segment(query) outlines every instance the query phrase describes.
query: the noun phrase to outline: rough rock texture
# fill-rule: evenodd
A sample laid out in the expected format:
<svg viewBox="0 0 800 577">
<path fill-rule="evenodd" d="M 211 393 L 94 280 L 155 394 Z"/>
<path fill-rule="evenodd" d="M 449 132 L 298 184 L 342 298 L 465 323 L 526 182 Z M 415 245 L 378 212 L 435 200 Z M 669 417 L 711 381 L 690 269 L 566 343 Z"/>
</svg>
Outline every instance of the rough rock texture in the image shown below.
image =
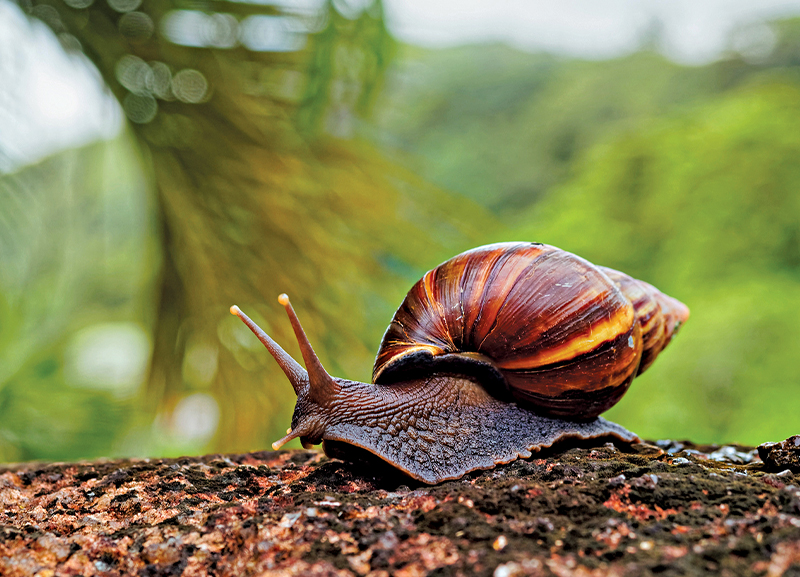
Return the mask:
<svg viewBox="0 0 800 577">
<path fill-rule="evenodd" d="M 776 443 L 764 443 L 758 447 L 758 452 L 760 457 L 763 461 L 766 469 L 771 470 L 783 470 L 788 469 L 795 473 L 800 473 L 800 435 L 795 435 L 783 441 Z"/>
<path fill-rule="evenodd" d="M 791 471 L 767 474 L 754 449 L 733 446 L 701 447 L 668 441 L 651 445 L 566 448 L 429 488 L 372 466 L 361 468 L 305 451 L 255 453 L 242 455 L 61 464 L 25 464 L 0 468 L 0 574 L 5 576 L 52 575 L 372 575 L 376 576 L 461 575 L 653 575 L 800 575 L 800 481 Z"/>
</svg>

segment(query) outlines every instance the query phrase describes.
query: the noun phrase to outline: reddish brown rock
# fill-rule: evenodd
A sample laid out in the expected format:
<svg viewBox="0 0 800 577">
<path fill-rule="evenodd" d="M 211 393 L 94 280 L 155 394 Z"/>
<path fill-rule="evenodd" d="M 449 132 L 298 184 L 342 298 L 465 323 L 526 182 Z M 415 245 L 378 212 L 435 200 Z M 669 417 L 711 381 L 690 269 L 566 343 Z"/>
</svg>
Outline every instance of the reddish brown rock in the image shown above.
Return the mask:
<svg viewBox="0 0 800 577">
<path fill-rule="evenodd" d="M 796 476 L 766 474 L 753 449 L 742 447 L 699 447 L 686 443 L 662 442 L 656 445 L 564 449 L 435 486 L 423 486 L 371 466 L 371 473 L 309 451 L 269 452 L 241 455 L 63 464 L 27 464 L 0 468 L 0 574 L 10 577 L 36 575 L 205 575 L 228 576 L 253 575 L 494 575 L 501 577 L 524 575 L 696 575 L 709 574 L 778 576 L 800 573 L 800 490 Z"/>
<path fill-rule="evenodd" d="M 795 473 L 800 473 L 800 435 L 794 435 L 781 442 L 773 443 L 764 443 L 758 447 L 758 453 L 764 464 L 767 469 L 773 471 L 780 471 L 789 470 Z"/>
</svg>

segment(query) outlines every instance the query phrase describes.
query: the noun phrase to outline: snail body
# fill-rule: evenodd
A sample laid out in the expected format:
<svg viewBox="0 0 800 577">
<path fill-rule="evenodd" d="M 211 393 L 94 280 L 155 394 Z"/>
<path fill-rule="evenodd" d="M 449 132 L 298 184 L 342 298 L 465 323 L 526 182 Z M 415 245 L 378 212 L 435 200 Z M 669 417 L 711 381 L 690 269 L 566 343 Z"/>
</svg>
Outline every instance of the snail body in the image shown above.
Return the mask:
<svg viewBox="0 0 800 577">
<path fill-rule="evenodd" d="M 305 370 L 236 307 L 231 307 L 267 347 L 287 375 L 298 396 L 289 434 L 272 446 L 276 448 L 296 436 L 305 444 L 322 444 L 327 454 L 348 459 L 365 450 L 422 482 L 435 483 L 525 457 L 565 439 L 615 438 L 629 443 L 639 440 L 632 432 L 597 416 L 619 400 L 636 376 L 648 368 L 689 315 L 688 308 L 649 285 L 614 270 L 596 266 L 566 251 L 538 243 L 502 243 L 469 250 L 430 270 L 412 287 L 387 329 L 377 355 L 371 384 L 329 377 L 315 355 L 285 294 L 280 297 L 295 331 L 306 366 Z"/>
</svg>

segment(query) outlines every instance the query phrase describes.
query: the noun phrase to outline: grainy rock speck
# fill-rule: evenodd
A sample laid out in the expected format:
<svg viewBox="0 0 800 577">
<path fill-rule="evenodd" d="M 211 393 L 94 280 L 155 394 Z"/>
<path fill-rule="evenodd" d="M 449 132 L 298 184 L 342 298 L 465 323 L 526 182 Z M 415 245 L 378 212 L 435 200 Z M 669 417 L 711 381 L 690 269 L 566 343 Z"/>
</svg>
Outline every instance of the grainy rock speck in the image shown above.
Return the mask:
<svg viewBox="0 0 800 577">
<path fill-rule="evenodd" d="M 800 575 L 800 481 L 793 473 L 769 474 L 751 447 L 699 447 L 686 442 L 662 441 L 655 445 L 563 449 L 429 488 L 376 469 L 360 469 L 308 451 L 268 452 L 240 455 L 62 464 L 28 464 L 0 467 L 0 576 L 152 575 L 177 576 L 369 575 L 373 576 L 468 575 L 670 575 Z"/>
<path fill-rule="evenodd" d="M 758 452 L 760 457 L 763 461 L 766 469 L 770 470 L 779 471 L 789 470 L 794 473 L 800 473 L 800 435 L 794 435 L 781 442 L 773 443 L 764 443 L 758 447 Z"/>
</svg>

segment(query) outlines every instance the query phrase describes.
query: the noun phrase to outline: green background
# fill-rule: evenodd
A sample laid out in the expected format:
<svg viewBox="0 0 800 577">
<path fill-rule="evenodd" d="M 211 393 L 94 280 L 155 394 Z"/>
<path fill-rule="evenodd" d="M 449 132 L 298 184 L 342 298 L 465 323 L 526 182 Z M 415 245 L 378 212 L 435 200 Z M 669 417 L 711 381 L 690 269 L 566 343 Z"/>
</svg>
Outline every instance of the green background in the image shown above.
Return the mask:
<svg viewBox="0 0 800 577">
<path fill-rule="evenodd" d="M 608 61 L 589 61 L 521 52 L 499 45 L 427 50 L 398 44 L 387 32 L 380 3 L 344 16 L 330 3 L 303 22 L 302 48 L 284 52 L 253 52 L 241 46 L 192 48 L 173 44 L 155 28 L 131 28 L 120 13 L 99 2 L 86 8 L 53 0 L 22 6 L 50 27 L 68 49 L 80 45 L 130 119 L 117 137 L 53 155 L 0 177 L 0 461 L 259 450 L 285 433 L 293 406 L 293 391 L 266 352 L 227 308 L 236 303 L 299 359 L 290 328 L 275 297 L 287 291 L 327 370 L 338 376 L 368 381 L 380 337 L 408 288 L 427 270 L 458 252 L 492 241 L 525 240 L 549 243 L 650 282 L 690 306 L 692 317 L 672 344 L 607 415 L 644 437 L 756 444 L 800 433 L 800 22 L 789 20 L 771 23 L 777 41 L 773 51 L 754 60 L 733 52 L 703 67 L 675 64 L 649 48 Z M 254 15 L 287 18 L 276 6 L 231 3 L 203 5 L 206 13 L 224 12 L 234 24 Z M 154 0 L 131 11 L 157 24 L 178 2 Z M 208 87 L 180 82 L 186 69 L 198 72 Z"/>
</svg>

